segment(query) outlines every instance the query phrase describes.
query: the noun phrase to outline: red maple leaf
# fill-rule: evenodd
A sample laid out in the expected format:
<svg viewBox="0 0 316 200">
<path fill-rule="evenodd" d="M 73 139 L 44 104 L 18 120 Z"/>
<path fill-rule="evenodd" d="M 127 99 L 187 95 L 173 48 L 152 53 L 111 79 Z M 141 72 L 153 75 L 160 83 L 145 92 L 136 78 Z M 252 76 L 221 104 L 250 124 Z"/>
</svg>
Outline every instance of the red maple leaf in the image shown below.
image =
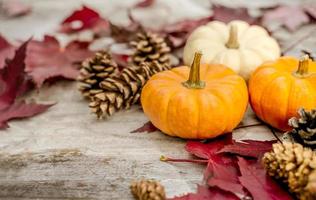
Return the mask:
<svg viewBox="0 0 316 200">
<path fill-rule="evenodd" d="M 238 163 L 241 174 L 239 178 L 240 181 L 243 186 L 250 192 L 253 197 L 254 200 L 292 200 L 291 196 L 267 175 L 263 167 L 260 163 L 261 162 L 253 161 L 248 161 L 241 157 L 238 158 Z"/>
<path fill-rule="evenodd" d="M 276 142 L 275 140 L 273 141 L 265 141 L 247 140 L 240 141 L 242 142 L 233 141 L 233 144 L 226 145 L 226 146 L 219 151 L 217 152 L 220 153 L 228 153 L 237 154 L 243 156 L 250 157 L 259 158 L 265 153 L 271 150 L 272 148 L 272 144 Z"/>
<path fill-rule="evenodd" d="M 26 66 L 26 71 L 33 79 L 38 88 L 40 87 L 46 79 L 57 77 L 63 77 L 69 79 L 75 79 L 79 73 L 78 68 L 74 65 L 78 64 L 85 59 L 93 55 L 93 52 L 89 51 L 88 48 L 89 43 L 85 42 L 80 42 L 76 41 L 69 43 L 66 47 L 62 48 L 59 43 L 54 37 L 50 36 L 45 36 L 44 41 L 36 41 L 34 40 L 30 41 L 27 51 Z"/>
<path fill-rule="evenodd" d="M 190 193 L 183 196 L 170 198 L 167 200 L 214 200 L 238 200 L 239 198 L 232 194 L 224 191 L 219 188 L 215 187 L 209 188 L 205 186 L 198 185 L 197 193 Z"/>
<path fill-rule="evenodd" d="M 20 89 L 25 87 L 27 80 L 24 70 L 25 69 L 25 65 L 24 61 L 26 56 L 26 50 L 28 43 L 29 42 L 26 42 L 23 44 L 17 49 L 13 59 L 8 61 L 4 68 L 0 69 L 0 110 L 4 109 L 11 105 L 15 100 L 19 93 Z"/>
<path fill-rule="evenodd" d="M 210 156 L 216 155 L 216 153 L 226 145 L 231 144 L 232 142 L 232 135 L 231 133 L 206 142 L 205 143 L 197 141 L 188 141 L 185 147 L 186 151 L 200 158 L 206 159 L 210 159 L 212 157 Z"/>
<path fill-rule="evenodd" d="M 258 18 L 253 17 L 249 15 L 248 10 L 247 8 L 229 8 L 224 6 L 218 5 L 213 5 L 213 20 L 216 20 L 221 21 L 227 23 L 233 20 L 240 20 L 245 21 L 250 24 L 257 24 L 258 22 Z"/>
<path fill-rule="evenodd" d="M 99 13 L 92 9 L 85 6 L 84 6 L 79 10 L 75 11 L 63 21 L 60 28 L 60 32 L 67 33 L 71 33 L 81 31 L 86 29 L 90 29 L 94 31 L 94 33 L 99 34 L 103 32 L 109 32 L 109 24 L 108 20 L 102 18 L 99 14 Z"/>
<path fill-rule="evenodd" d="M 240 184 L 238 178 L 239 173 L 238 172 L 238 167 L 235 162 L 233 158 L 228 156 L 222 155 L 217 155 L 217 152 L 226 146 L 232 143 L 232 134 L 228 134 L 221 137 L 217 138 L 206 143 L 199 142 L 195 141 L 191 141 L 187 142 L 185 149 L 192 154 L 200 158 L 207 159 L 208 161 L 208 165 L 204 173 L 204 179 L 208 184 L 210 186 L 215 186 L 221 188 L 222 190 L 231 192 L 235 194 L 245 195 L 243 188 Z"/>
<path fill-rule="evenodd" d="M 5 60 L 7 59 L 11 59 L 14 55 L 14 53 L 15 47 L 8 42 L 5 38 L 0 35 L 0 69 L 2 69 L 3 68 L 5 64 Z"/>
<path fill-rule="evenodd" d="M 20 102 L 16 101 L 17 96 L 21 95 L 30 89 L 29 84 L 29 79 L 24 71 L 25 65 L 24 61 L 26 56 L 27 46 L 29 41 L 27 41 L 18 48 L 12 60 L 8 60 L 4 68 L 0 69 L 0 129 L 4 129 L 8 127 L 7 121 L 11 119 L 27 117 L 33 116 L 46 110 L 53 105 L 45 105 L 32 103 L 28 104 L 23 101 Z"/>
<path fill-rule="evenodd" d="M 213 155 L 209 160 L 208 166 L 207 167 L 204 173 L 204 178 L 208 185 L 212 187 L 216 187 L 220 188 L 225 191 L 227 191 L 240 196 L 245 196 L 246 194 L 243 188 L 238 179 L 239 173 L 238 167 L 234 159 L 235 158 L 220 155 L 220 156 Z"/>
<path fill-rule="evenodd" d="M 8 120 L 20 118 L 30 117 L 36 115 L 45 111 L 54 104 L 45 104 L 47 105 L 42 104 L 30 103 L 26 103 L 23 101 L 20 102 L 16 102 L 8 107 L 4 109 L 0 110 L 0 129 L 4 129 L 9 127 L 7 123 Z"/>
<path fill-rule="evenodd" d="M 146 122 L 143 126 L 136 129 L 130 132 L 133 133 L 138 133 L 145 132 L 149 133 L 154 132 L 160 130 L 154 126 L 149 120 L 148 122 Z"/>
</svg>

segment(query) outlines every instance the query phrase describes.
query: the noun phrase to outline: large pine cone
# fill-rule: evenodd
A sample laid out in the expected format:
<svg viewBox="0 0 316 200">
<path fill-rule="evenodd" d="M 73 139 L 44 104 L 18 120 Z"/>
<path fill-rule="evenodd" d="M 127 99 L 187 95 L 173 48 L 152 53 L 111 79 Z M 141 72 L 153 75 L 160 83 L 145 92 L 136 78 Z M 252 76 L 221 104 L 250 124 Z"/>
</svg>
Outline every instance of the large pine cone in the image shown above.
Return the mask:
<svg viewBox="0 0 316 200">
<path fill-rule="evenodd" d="M 143 62 L 151 62 L 156 61 L 161 64 L 164 64 L 169 65 L 170 63 L 170 48 L 165 41 L 164 38 L 160 37 L 156 34 L 149 32 L 145 32 L 145 31 L 137 34 L 137 38 L 136 41 L 134 41 L 130 42 L 131 46 L 135 48 L 135 52 L 132 57 L 132 62 L 136 65 L 138 65 Z"/>
<path fill-rule="evenodd" d="M 316 110 L 307 111 L 303 109 L 301 109 L 297 112 L 299 113 L 299 118 L 294 117 L 289 120 L 289 125 L 294 128 L 293 129 L 293 130 L 288 133 L 293 137 L 295 141 L 303 145 L 304 146 L 309 147 L 315 149 L 316 147 Z"/>
<path fill-rule="evenodd" d="M 87 98 L 91 98 L 94 95 L 102 91 L 99 85 L 104 79 L 111 77 L 117 74 L 118 72 L 118 68 L 117 64 L 113 61 L 112 56 L 106 51 L 101 51 L 96 53 L 94 57 L 86 59 L 87 60 L 83 61 L 81 66 L 80 73 L 79 77 L 76 79 L 80 82 L 79 89 L 83 96 Z"/>
<path fill-rule="evenodd" d="M 92 109 L 93 112 L 97 114 L 98 118 L 105 118 L 112 115 L 115 112 L 119 110 L 124 108 L 128 108 L 132 105 L 138 103 L 140 98 L 141 90 L 144 85 L 151 76 L 156 73 L 162 71 L 169 69 L 169 66 L 165 65 L 162 65 L 155 61 L 151 63 L 141 63 L 139 67 L 137 66 L 133 66 L 123 69 L 120 75 L 118 76 L 105 79 L 100 83 L 100 87 L 102 90 L 98 93 L 94 95 L 89 105 Z"/>
<path fill-rule="evenodd" d="M 166 198 L 164 188 L 159 182 L 152 180 L 142 180 L 138 182 L 133 182 L 131 186 L 131 191 L 135 198 L 139 200 L 165 200 Z"/>
<path fill-rule="evenodd" d="M 316 199 L 316 152 L 314 152 L 309 148 L 304 148 L 301 144 L 295 143 L 286 142 L 282 144 L 280 143 L 273 144 L 273 150 L 265 154 L 263 158 L 263 162 L 268 174 L 278 180 L 279 180 L 288 185 L 290 192 L 294 193 L 301 200 L 312 200 Z"/>
</svg>

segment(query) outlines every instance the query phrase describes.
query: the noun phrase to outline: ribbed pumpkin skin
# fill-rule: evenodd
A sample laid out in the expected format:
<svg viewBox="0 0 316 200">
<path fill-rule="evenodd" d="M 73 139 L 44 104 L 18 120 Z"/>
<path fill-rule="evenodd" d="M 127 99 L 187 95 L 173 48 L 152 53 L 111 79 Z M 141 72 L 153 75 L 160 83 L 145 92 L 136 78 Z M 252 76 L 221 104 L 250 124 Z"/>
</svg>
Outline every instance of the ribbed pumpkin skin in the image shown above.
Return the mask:
<svg viewBox="0 0 316 200">
<path fill-rule="evenodd" d="M 297 69 L 298 65 L 298 61 L 296 58 L 288 57 L 283 57 L 273 62 L 267 62 L 260 66 L 252 75 L 249 82 L 249 88 L 250 102 L 253 110 L 260 119 L 274 127 L 280 130 L 285 131 L 289 130 L 288 121 L 290 117 L 297 116 L 297 110 L 302 107 L 308 110 L 316 107 L 316 76 L 312 75 L 306 78 L 299 78 L 294 76 L 293 74 Z M 316 73 L 316 62 L 309 62 L 309 73 Z"/>
<path fill-rule="evenodd" d="M 239 124 L 242 119 L 248 103 L 248 93 L 246 84 L 242 77 L 238 75 L 230 69 L 222 65 L 211 64 L 201 65 L 201 80 L 206 82 L 206 86 L 202 89 L 188 89 L 181 84 L 189 78 L 189 67 L 185 66 L 175 68 L 171 70 L 162 72 L 155 75 L 147 82 L 142 91 L 141 98 L 141 102 L 144 112 L 149 118 L 153 124 L 163 132 L 171 136 L 175 136 L 183 138 L 198 139 L 212 138 L 231 131 Z"/>
<path fill-rule="evenodd" d="M 249 79 L 251 73 L 260 65 L 265 61 L 274 60 L 280 57 L 280 47 L 274 38 L 270 37 L 267 31 L 262 27 L 255 25 L 250 25 L 243 21 L 235 20 L 227 24 L 217 21 L 212 21 L 195 29 L 190 35 L 184 48 L 183 55 L 184 63 L 188 65 L 192 63 L 194 52 L 201 50 L 203 54 L 202 63 L 219 63 L 227 66 L 242 76 L 247 80 Z M 229 31 L 232 26 L 236 26 L 238 30 L 238 39 L 240 47 L 236 49 L 227 48 L 226 44 L 229 39 Z"/>
</svg>

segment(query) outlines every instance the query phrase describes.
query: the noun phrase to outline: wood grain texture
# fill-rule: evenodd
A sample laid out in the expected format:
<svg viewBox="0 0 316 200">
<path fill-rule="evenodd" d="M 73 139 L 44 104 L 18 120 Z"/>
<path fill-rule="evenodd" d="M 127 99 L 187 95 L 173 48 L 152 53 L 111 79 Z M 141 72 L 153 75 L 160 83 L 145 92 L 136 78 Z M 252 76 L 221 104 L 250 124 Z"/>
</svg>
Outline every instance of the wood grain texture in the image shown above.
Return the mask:
<svg viewBox="0 0 316 200">
<path fill-rule="evenodd" d="M 135 106 L 130 110 L 119 112 L 107 121 L 96 120 L 95 116 L 91 115 L 86 101 L 81 97 L 74 82 L 62 81 L 52 86 L 46 86 L 38 91 L 29 94 L 29 98 L 34 98 L 41 102 L 59 102 L 42 115 L 27 119 L 9 122 L 11 128 L 0 132 L 0 199 L 132 199 L 129 189 L 130 181 L 142 178 L 154 178 L 160 181 L 165 186 L 168 197 L 194 191 L 197 183 L 201 183 L 204 166 L 185 163 L 166 163 L 158 161 L 161 154 L 173 157 L 186 158 L 190 157 L 184 150 L 185 140 L 169 137 L 157 131 L 151 134 L 130 132 L 141 126 L 148 120 L 141 111 L 139 106 Z M 39 37 L 56 29 L 56 25 L 75 8 L 80 6 L 79 0 L 37 0 L 24 0 L 33 5 L 33 11 L 31 15 L 20 18 L 8 19 L 0 15 L 0 33 L 11 39 L 26 39 L 32 35 Z M 280 28 L 273 34 L 281 43 L 283 49 L 288 49 L 286 54 L 299 56 L 301 48 L 309 48 L 315 51 L 315 25 L 308 25 L 293 33 Z M 136 1 L 119 1 L 111 0 L 102 3 L 98 0 L 81 1 L 101 11 L 114 21 L 124 24 L 127 19 L 126 8 Z M 206 1 L 181 0 L 185 5 L 181 11 L 174 12 L 171 21 L 186 17 L 199 17 L 207 14 Z M 262 125 L 237 129 L 234 133 L 235 139 L 254 139 L 267 140 L 275 138 L 268 127 Z M 245 126 L 259 123 L 253 112 L 249 109 L 241 125 Z M 176 3 L 168 3 L 173 1 L 159 0 L 160 5 L 166 4 L 176 11 Z M 263 0 L 256 0 L 256 5 L 268 2 Z M 136 16 L 147 16 L 141 12 Z M 119 12 L 114 12 L 117 7 L 121 8 Z M 236 2 L 245 4 L 246 0 Z M 194 10 L 190 8 L 195 4 Z M 305 37 L 308 33 L 311 37 Z"/>
</svg>

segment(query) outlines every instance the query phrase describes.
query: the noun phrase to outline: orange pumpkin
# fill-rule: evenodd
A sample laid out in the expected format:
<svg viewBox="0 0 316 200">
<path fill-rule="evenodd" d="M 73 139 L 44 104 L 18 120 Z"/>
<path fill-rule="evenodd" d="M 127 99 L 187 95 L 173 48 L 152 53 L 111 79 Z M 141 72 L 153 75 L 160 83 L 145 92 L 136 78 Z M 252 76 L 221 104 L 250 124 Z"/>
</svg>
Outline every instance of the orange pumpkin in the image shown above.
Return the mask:
<svg viewBox="0 0 316 200">
<path fill-rule="evenodd" d="M 308 56 L 304 56 L 302 59 L 298 60 L 292 57 L 282 57 L 274 62 L 268 62 L 259 67 L 252 75 L 249 82 L 250 103 L 254 111 L 259 118 L 270 125 L 280 130 L 285 131 L 291 129 L 288 125 L 288 120 L 292 117 L 297 115 L 297 109 L 302 108 L 308 109 L 316 108 L 316 63 L 311 61 Z"/>
<path fill-rule="evenodd" d="M 163 132 L 171 136 L 177 136 L 183 138 L 199 139 L 212 138 L 227 132 L 231 132 L 241 121 L 248 103 L 248 95 L 247 86 L 243 78 L 227 67 L 219 64 L 206 64 L 200 65 L 201 53 L 199 51 L 195 56 L 191 68 L 184 66 L 178 67 L 168 71 L 161 72 L 155 75 L 147 82 L 142 91 L 141 98 L 141 102 L 144 112 L 149 118 L 153 124 Z M 201 81 L 200 78 L 200 69 L 201 71 Z"/>
</svg>

